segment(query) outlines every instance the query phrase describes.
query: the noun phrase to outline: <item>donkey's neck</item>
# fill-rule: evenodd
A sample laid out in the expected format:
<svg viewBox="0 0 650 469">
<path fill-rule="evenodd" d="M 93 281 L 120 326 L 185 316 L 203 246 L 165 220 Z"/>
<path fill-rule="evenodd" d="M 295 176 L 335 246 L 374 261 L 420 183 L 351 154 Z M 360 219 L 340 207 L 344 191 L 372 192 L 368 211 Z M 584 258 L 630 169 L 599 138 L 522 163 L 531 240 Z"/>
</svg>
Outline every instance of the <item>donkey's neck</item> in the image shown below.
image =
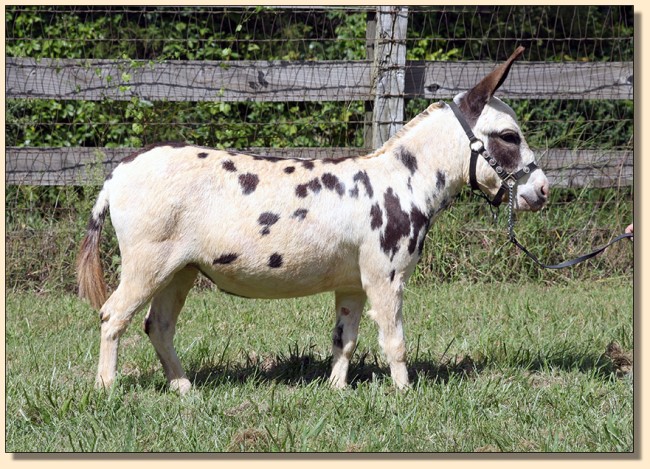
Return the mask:
<svg viewBox="0 0 650 469">
<path fill-rule="evenodd" d="M 373 155 L 397 162 L 397 168 L 408 173 L 410 188 L 415 198 L 420 199 L 420 203 L 433 213 L 445 208 L 467 183 L 469 167 L 469 152 L 466 137 L 453 115 L 452 111 L 443 103 L 435 103 L 409 122 L 379 149 Z"/>
</svg>

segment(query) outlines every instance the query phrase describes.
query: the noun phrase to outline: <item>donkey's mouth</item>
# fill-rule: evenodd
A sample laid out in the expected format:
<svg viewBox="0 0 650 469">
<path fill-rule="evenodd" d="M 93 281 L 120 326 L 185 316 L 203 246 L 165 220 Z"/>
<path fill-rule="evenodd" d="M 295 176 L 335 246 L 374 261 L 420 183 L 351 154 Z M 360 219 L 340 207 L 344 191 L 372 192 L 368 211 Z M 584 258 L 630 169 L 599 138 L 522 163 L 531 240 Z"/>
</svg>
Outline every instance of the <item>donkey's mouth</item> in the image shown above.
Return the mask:
<svg viewBox="0 0 650 469">
<path fill-rule="evenodd" d="M 523 211 L 530 211 L 535 212 L 541 210 L 545 205 L 547 201 L 547 197 L 543 196 L 532 198 L 527 197 L 525 194 L 521 194 L 518 201 L 518 210 Z"/>
</svg>

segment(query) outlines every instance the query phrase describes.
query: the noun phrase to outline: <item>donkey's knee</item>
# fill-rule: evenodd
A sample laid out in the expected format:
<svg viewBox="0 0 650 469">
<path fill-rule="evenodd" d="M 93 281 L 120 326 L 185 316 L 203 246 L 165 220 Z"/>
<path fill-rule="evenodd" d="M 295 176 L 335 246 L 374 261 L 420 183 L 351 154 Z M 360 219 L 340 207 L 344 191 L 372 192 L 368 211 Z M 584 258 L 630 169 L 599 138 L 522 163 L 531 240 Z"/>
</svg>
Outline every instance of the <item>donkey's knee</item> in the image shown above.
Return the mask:
<svg viewBox="0 0 650 469">
<path fill-rule="evenodd" d="M 376 299 L 374 308 L 367 313 L 378 324 L 378 342 L 383 351 L 390 368 L 391 376 L 396 387 L 402 389 L 409 386 L 409 382 L 408 373 L 406 365 L 406 348 L 402 324 L 401 303 L 401 296 L 395 295 L 386 305 Z"/>
</svg>

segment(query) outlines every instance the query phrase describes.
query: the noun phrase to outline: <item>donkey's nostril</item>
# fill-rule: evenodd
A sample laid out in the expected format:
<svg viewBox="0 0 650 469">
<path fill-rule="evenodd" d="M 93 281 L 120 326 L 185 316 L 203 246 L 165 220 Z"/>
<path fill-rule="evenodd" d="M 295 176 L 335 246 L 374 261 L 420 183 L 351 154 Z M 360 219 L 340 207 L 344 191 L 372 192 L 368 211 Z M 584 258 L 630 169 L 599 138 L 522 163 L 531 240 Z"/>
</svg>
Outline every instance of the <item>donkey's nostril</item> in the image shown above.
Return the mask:
<svg viewBox="0 0 650 469">
<path fill-rule="evenodd" d="M 544 182 L 540 188 L 540 192 L 542 196 L 547 197 L 548 197 L 549 193 L 549 184 L 547 180 L 546 182 Z"/>
</svg>

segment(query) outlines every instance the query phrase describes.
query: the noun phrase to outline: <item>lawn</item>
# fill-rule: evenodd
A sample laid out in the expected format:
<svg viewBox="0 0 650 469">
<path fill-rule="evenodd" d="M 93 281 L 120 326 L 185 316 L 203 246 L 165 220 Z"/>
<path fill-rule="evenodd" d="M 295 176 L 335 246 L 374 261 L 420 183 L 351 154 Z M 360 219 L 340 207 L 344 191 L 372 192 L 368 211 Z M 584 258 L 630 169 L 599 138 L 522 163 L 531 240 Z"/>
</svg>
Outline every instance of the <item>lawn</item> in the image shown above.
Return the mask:
<svg viewBox="0 0 650 469">
<path fill-rule="evenodd" d="M 342 391 L 328 388 L 331 334 L 334 325 L 333 296 L 323 295 L 284 301 L 245 300 L 205 290 L 192 292 L 179 321 L 176 348 L 195 389 L 182 398 L 167 390 L 159 361 L 142 328 L 143 313 L 139 313 L 121 341 L 118 383 L 109 393 L 93 389 L 98 346 L 98 316 L 91 308 L 71 295 L 10 293 L 6 300 L 6 452 L 128 452 L 169 451 L 192 452 L 282 451 L 301 452 L 633 452 L 633 377 L 618 355 L 605 352 L 614 341 L 624 355 L 633 353 L 633 286 L 628 277 L 600 281 L 570 281 L 564 285 L 484 283 L 420 284 L 408 287 L 405 297 L 405 323 L 412 388 L 405 392 L 395 391 L 377 344 L 375 323 L 364 317 L 359 344 L 350 370 L 351 386 Z"/>
</svg>

